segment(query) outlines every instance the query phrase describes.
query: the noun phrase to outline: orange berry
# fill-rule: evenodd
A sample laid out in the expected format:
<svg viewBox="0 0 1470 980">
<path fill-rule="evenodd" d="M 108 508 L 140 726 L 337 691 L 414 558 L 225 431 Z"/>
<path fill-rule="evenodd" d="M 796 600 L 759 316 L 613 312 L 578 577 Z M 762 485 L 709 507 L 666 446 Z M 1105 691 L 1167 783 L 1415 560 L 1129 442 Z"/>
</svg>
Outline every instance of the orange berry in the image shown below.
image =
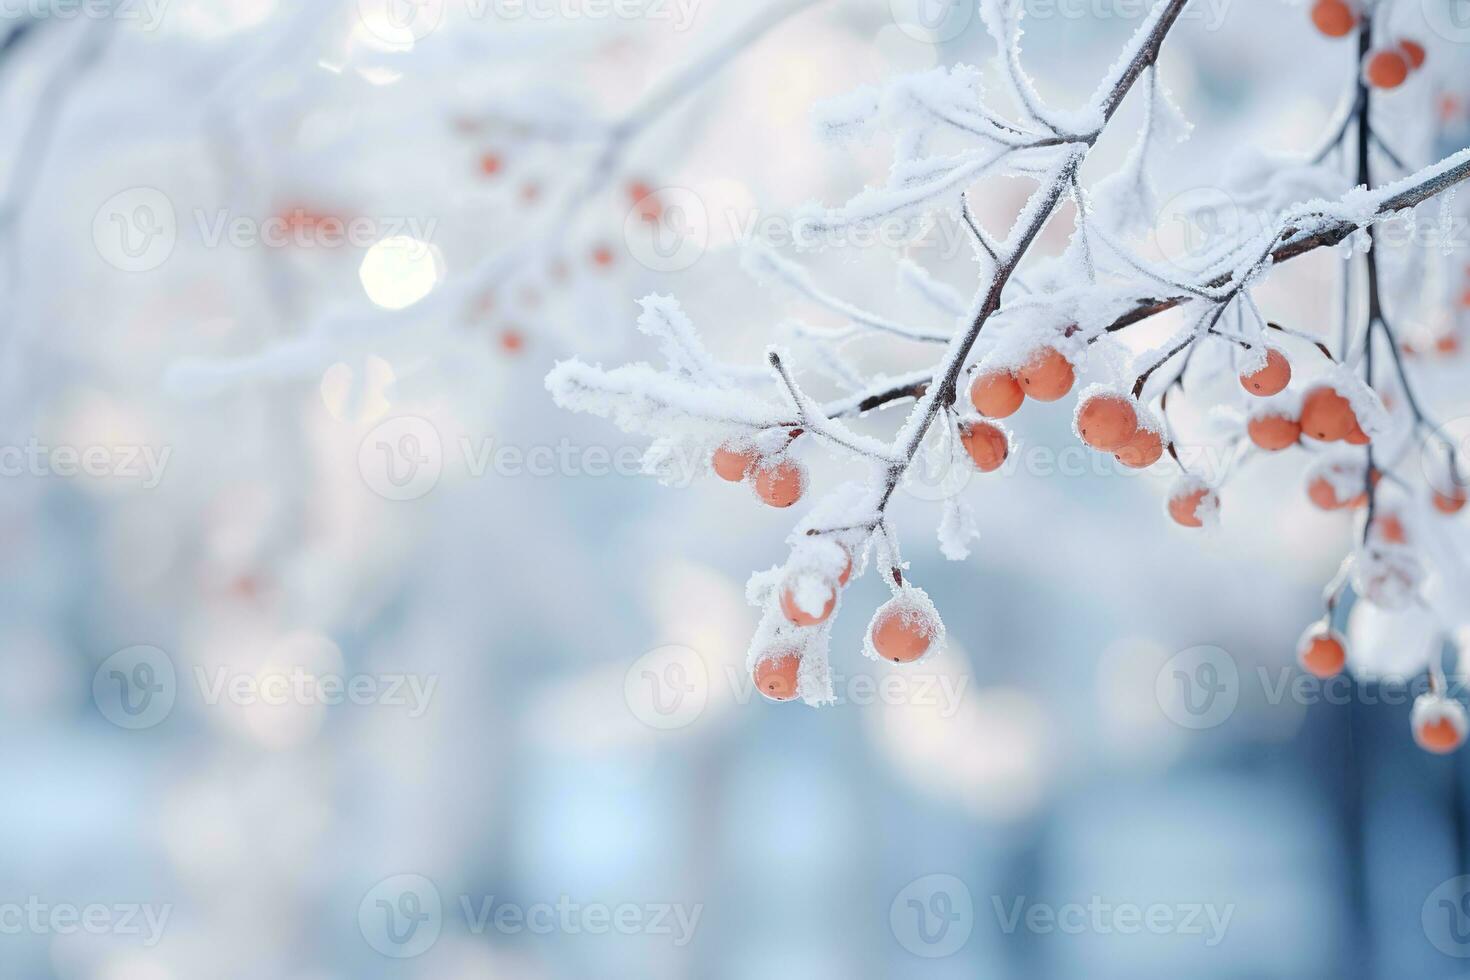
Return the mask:
<svg viewBox="0 0 1470 980">
<path fill-rule="evenodd" d="M 1346 640 L 1326 623 L 1318 622 L 1307 629 L 1299 641 L 1297 652 L 1298 663 L 1304 670 L 1321 679 L 1327 679 L 1340 673 L 1346 663 Z"/>
<path fill-rule="evenodd" d="M 1409 61 L 1403 54 L 1395 50 L 1379 50 L 1369 54 L 1364 69 L 1364 75 L 1369 84 L 1378 89 L 1392 89 L 1398 87 L 1407 79 L 1409 72 Z"/>
<path fill-rule="evenodd" d="M 1137 469 L 1144 469 L 1154 464 L 1162 457 L 1164 450 L 1161 434 L 1155 430 L 1140 426 L 1136 430 L 1135 434 L 1125 446 L 1116 451 L 1115 458 L 1126 467 Z"/>
<path fill-rule="evenodd" d="M 1436 509 L 1445 514 L 1452 515 L 1463 509 L 1467 501 L 1467 491 L 1463 488 L 1456 488 L 1448 494 L 1436 490 L 1433 496 L 1433 503 Z"/>
<path fill-rule="evenodd" d="M 1445 334 L 1436 339 L 1435 348 L 1438 353 L 1445 355 L 1452 355 L 1458 352 L 1460 348 L 1459 338 L 1453 334 Z"/>
<path fill-rule="evenodd" d="M 1253 444 L 1262 450 L 1274 452 L 1286 449 L 1297 444 L 1301 434 L 1301 425 L 1297 420 L 1283 415 L 1267 415 L 1250 419 L 1247 426 L 1247 433 Z"/>
<path fill-rule="evenodd" d="M 1424 47 L 1413 39 L 1399 39 L 1397 46 L 1399 51 L 1408 61 L 1412 69 L 1416 70 L 1422 67 L 1426 60 L 1426 52 Z"/>
<path fill-rule="evenodd" d="M 1373 525 L 1374 532 L 1383 540 L 1392 544 L 1402 544 L 1406 543 L 1407 538 L 1403 523 L 1396 514 L 1386 514 L 1380 517 L 1375 518 Z"/>
<path fill-rule="evenodd" d="M 1300 421 L 1302 429 L 1307 435 L 1324 442 L 1338 441 L 1349 435 L 1357 424 L 1355 415 L 1349 402 L 1329 386 L 1319 386 L 1308 392 L 1304 398 Z"/>
<path fill-rule="evenodd" d="M 1327 478 L 1319 476 L 1310 481 L 1307 488 L 1308 497 L 1314 505 L 1323 510 L 1332 510 L 1339 509 L 1344 505 L 1339 499 L 1335 488 Z"/>
<path fill-rule="evenodd" d="M 636 206 L 640 216 L 652 220 L 657 219 L 662 214 L 662 205 L 653 189 L 643 182 L 635 180 L 630 182 L 627 187 L 627 194 L 632 204 Z"/>
<path fill-rule="evenodd" d="M 1265 363 L 1259 370 L 1240 375 L 1240 383 L 1247 392 L 1259 396 L 1271 396 L 1279 393 L 1287 387 L 1292 375 L 1290 363 L 1282 352 L 1275 348 L 1268 348 Z"/>
<path fill-rule="evenodd" d="M 504 163 L 502 159 L 499 155 L 492 152 L 488 152 L 481 155 L 479 162 L 479 167 L 481 174 L 487 177 L 497 175 L 503 169 Z"/>
<path fill-rule="evenodd" d="M 756 466 L 754 484 L 757 493 L 770 507 L 785 508 L 796 503 L 804 495 L 807 479 L 806 470 L 801 464 L 792 460 L 783 460 L 764 466 Z"/>
<path fill-rule="evenodd" d="M 1188 483 L 1184 486 L 1172 493 L 1168 502 L 1168 512 L 1175 522 L 1184 527 L 1199 528 L 1205 526 L 1201 509 L 1211 505 L 1218 505 L 1218 499 L 1208 487 Z"/>
<path fill-rule="evenodd" d="M 599 245 L 592 250 L 591 257 L 593 263 L 598 266 L 604 268 L 610 267 L 614 261 L 614 255 L 611 249 L 605 245 Z"/>
<path fill-rule="evenodd" d="M 788 701 L 797 697 L 800 659 L 794 654 L 785 654 L 763 660 L 756 665 L 753 675 L 756 688 L 767 698 L 774 701 Z"/>
<path fill-rule="evenodd" d="M 1355 9 L 1343 0 L 1318 0 L 1311 10 L 1312 21 L 1319 31 L 1326 36 L 1335 38 L 1347 36 L 1357 25 L 1358 17 Z"/>
<path fill-rule="evenodd" d="M 1465 709 L 1456 701 L 1436 693 L 1426 693 L 1417 698 L 1411 711 L 1411 724 L 1415 741 L 1422 748 L 1434 754 L 1447 754 L 1461 747 L 1470 728 Z"/>
<path fill-rule="evenodd" d="M 964 423 L 960 428 L 960 436 L 962 444 L 977 468 L 982 472 L 992 472 L 1000 467 L 1006 460 L 1009 450 L 1009 444 L 1006 434 L 998 427 L 985 422 Z"/>
<path fill-rule="evenodd" d="M 927 653 L 939 629 L 928 614 L 905 603 L 900 599 L 893 599 L 884 605 L 875 617 L 871 633 L 871 644 L 883 658 L 896 663 L 908 663 L 919 659 Z"/>
<path fill-rule="evenodd" d="M 1036 351 L 1021 369 L 1017 370 L 1017 376 L 1026 395 L 1040 401 L 1049 402 L 1058 400 L 1069 393 L 1075 381 L 1074 370 L 1070 362 L 1055 348 L 1048 346 Z"/>
<path fill-rule="evenodd" d="M 500 333 L 499 344 L 503 351 L 509 354 L 519 353 L 525 346 L 524 336 L 517 330 L 513 328 L 507 328 Z"/>
<path fill-rule="evenodd" d="M 976 376 L 971 386 L 970 393 L 971 400 L 977 412 L 984 416 L 997 419 L 1006 418 L 1018 410 L 1024 400 L 1025 393 L 1013 374 L 1006 371 L 990 371 Z"/>
<path fill-rule="evenodd" d="M 783 588 L 780 597 L 781 608 L 787 619 L 795 625 L 805 627 L 818 625 L 829 618 L 834 608 L 836 600 L 835 590 L 829 589 L 822 611 L 819 615 L 812 614 L 798 605 L 792 586 Z"/>
<path fill-rule="evenodd" d="M 1334 464 L 1328 468 L 1336 479 L 1330 478 L 1328 474 L 1320 472 L 1310 478 L 1307 487 L 1308 497 L 1314 505 L 1323 510 L 1354 509 L 1366 505 L 1368 495 L 1366 489 L 1351 496 L 1344 496 L 1340 488 L 1340 484 L 1347 483 L 1355 487 L 1361 485 L 1361 470 L 1355 471 L 1343 464 Z M 1376 485 L 1381 475 L 1375 472 L 1371 481 Z"/>
<path fill-rule="evenodd" d="M 1344 439 L 1347 444 L 1359 446 L 1368 445 L 1371 441 L 1370 437 L 1362 430 L 1355 420 L 1353 428 Z"/>
<path fill-rule="evenodd" d="M 721 479 L 731 482 L 739 482 L 745 479 L 749 472 L 758 463 L 759 455 L 754 449 L 727 443 L 715 450 L 712 459 L 712 465 L 715 472 Z"/>
<path fill-rule="evenodd" d="M 1137 415 L 1132 401 L 1120 395 L 1100 394 L 1087 398 L 1078 408 L 1076 419 L 1076 430 L 1085 444 L 1101 451 L 1115 451 L 1127 445 L 1137 432 Z"/>
</svg>

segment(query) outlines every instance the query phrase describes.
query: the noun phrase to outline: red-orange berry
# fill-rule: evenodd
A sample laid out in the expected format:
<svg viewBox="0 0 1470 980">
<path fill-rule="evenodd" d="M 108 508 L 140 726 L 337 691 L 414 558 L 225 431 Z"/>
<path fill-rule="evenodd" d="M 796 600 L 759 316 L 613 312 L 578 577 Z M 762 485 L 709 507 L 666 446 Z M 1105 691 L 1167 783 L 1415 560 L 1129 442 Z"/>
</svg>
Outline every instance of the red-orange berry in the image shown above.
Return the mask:
<svg viewBox="0 0 1470 980">
<path fill-rule="evenodd" d="M 1344 37 L 1355 29 L 1359 20 L 1355 9 L 1343 0 L 1319 0 L 1314 5 L 1311 12 L 1311 19 L 1319 31 L 1326 36 L 1334 38 Z"/>
<path fill-rule="evenodd" d="M 1301 434 L 1301 425 L 1296 419 L 1283 415 L 1266 415 L 1250 419 L 1247 425 L 1247 433 L 1253 444 L 1262 450 L 1273 452 L 1284 450 L 1297 444 Z"/>
<path fill-rule="evenodd" d="M 1322 680 L 1339 674 L 1346 664 L 1346 644 L 1344 638 L 1325 623 L 1319 622 L 1308 628 L 1298 643 L 1297 658 L 1302 669 Z"/>
<path fill-rule="evenodd" d="M 1164 448 L 1161 434 L 1156 430 L 1140 426 L 1128 444 L 1116 451 L 1115 458 L 1126 467 L 1137 469 L 1144 469 L 1156 463 L 1163 456 Z"/>
<path fill-rule="evenodd" d="M 1426 50 L 1419 42 L 1405 38 L 1399 40 L 1397 44 L 1398 49 L 1408 61 L 1412 70 L 1416 70 L 1422 67 L 1426 60 Z"/>
<path fill-rule="evenodd" d="M 1381 49 L 1369 54 L 1364 66 L 1364 76 L 1369 84 L 1376 88 L 1387 90 L 1397 88 L 1407 79 L 1409 72 L 1409 61 L 1403 54 L 1396 50 Z"/>
<path fill-rule="evenodd" d="M 1411 725 L 1415 741 L 1422 748 L 1434 754 L 1447 754 L 1456 750 L 1464 744 L 1470 724 L 1464 708 L 1456 701 L 1436 693 L 1426 693 L 1417 698 L 1411 712 Z"/>
<path fill-rule="evenodd" d="M 1449 515 L 1454 515 L 1464 508 L 1467 502 L 1467 492 L 1465 488 L 1456 488 L 1448 492 L 1435 491 L 1433 497 L 1433 504 L 1439 512 Z"/>
<path fill-rule="evenodd" d="M 1206 509 L 1218 506 L 1218 499 L 1210 488 L 1191 482 L 1187 482 L 1172 492 L 1168 502 L 1168 512 L 1175 522 L 1184 527 L 1195 528 L 1203 527 Z"/>
<path fill-rule="evenodd" d="M 823 602 L 823 607 L 819 614 L 813 614 L 798 604 L 794 588 L 789 586 L 782 589 L 780 596 L 780 606 L 787 619 L 795 625 L 805 627 L 818 625 L 829 618 L 834 608 L 836 600 L 836 591 L 829 588 Z"/>
<path fill-rule="evenodd" d="M 1131 399 L 1115 394 L 1099 394 L 1089 397 L 1079 405 L 1076 417 L 1076 428 L 1079 436 L 1088 446 L 1101 451 L 1115 451 L 1127 445 L 1137 432 L 1137 414 Z"/>
<path fill-rule="evenodd" d="M 1025 393 L 1015 376 L 1007 371 L 989 371 L 976 376 L 970 388 L 971 401 L 977 412 L 986 417 L 997 419 L 1006 418 L 1018 410 L 1024 400 Z"/>
<path fill-rule="evenodd" d="M 1047 346 L 1035 352 L 1016 373 L 1026 395 L 1037 400 L 1047 402 L 1059 400 L 1070 392 L 1075 382 L 1075 372 L 1070 362 L 1055 348 Z"/>
<path fill-rule="evenodd" d="M 757 466 L 754 471 L 754 485 L 756 492 L 764 502 L 773 507 L 780 508 L 790 507 L 800 499 L 805 491 L 807 480 L 806 470 L 801 464 L 792 460 L 781 460 L 764 466 Z"/>
<path fill-rule="evenodd" d="M 921 659 L 929 650 L 939 629 L 928 613 L 899 599 L 894 599 L 885 604 L 876 615 L 871 630 L 871 640 L 873 647 L 883 658 L 896 663 L 907 663 Z"/>
<path fill-rule="evenodd" d="M 1376 517 L 1372 525 L 1374 533 L 1384 541 L 1393 544 L 1405 544 L 1407 540 L 1406 532 L 1401 519 L 1397 515 L 1389 513 Z"/>
<path fill-rule="evenodd" d="M 753 675 L 756 688 L 767 698 L 774 701 L 788 701 L 797 697 L 800 660 L 795 654 L 783 654 L 763 660 L 756 665 Z"/>
<path fill-rule="evenodd" d="M 1002 466 L 1008 456 L 1009 444 L 1006 434 L 998 427 L 985 422 L 972 422 L 961 425 L 960 438 L 965 449 L 977 468 L 982 472 L 992 472 Z"/>
<path fill-rule="evenodd" d="M 1275 348 L 1268 348 L 1264 365 L 1256 371 L 1240 375 L 1240 384 L 1249 393 L 1264 397 L 1278 394 L 1286 388 L 1290 381 L 1292 374 L 1290 363 L 1282 352 Z"/>
<path fill-rule="evenodd" d="M 741 482 L 756 465 L 759 460 L 759 454 L 752 448 L 732 443 L 726 443 L 715 450 L 712 459 L 712 465 L 715 472 L 721 479 L 731 482 Z"/>
<path fill-rule="evenodd" d="M 1350 434 L 1358 422 L 1349 401 L 1331 387 L 1323 385 L 1312 389 L 1304 397 L 1300 421 L 1303 432 L 1316 439 L 1326 442 L 1341 440 Z"/>
</svg>

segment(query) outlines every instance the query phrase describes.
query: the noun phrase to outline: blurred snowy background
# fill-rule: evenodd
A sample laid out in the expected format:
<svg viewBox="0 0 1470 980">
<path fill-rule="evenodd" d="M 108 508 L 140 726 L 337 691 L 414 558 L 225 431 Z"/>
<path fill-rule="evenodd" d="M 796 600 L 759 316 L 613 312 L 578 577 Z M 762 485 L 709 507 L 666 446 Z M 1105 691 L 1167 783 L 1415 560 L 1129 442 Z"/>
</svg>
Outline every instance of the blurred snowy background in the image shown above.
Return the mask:
<svg viewBox="0 0 1470 980">
<path fill-rule="evenodd" d="M 1301 459 L 1264 459 L 1239 479 L 1223 531 L 1203 544 L 1160 520 L 1162 477 L 1096 469 L 1075 448 L 1065 412 L 1022 411 L 1019 430 L 1037 461 L 971 490 L 982 528 L 975 558 L 953 565 L 917 532 L 905 554 L 947 618 L 951 649 L 918 672 L 894 673 L 858 656 L 865 615 L 838 624 L 833 651 L 840 705 L 820 710 L 762 702 L 744 677 L 747 573 L 779 560 L 790 519 L 690 466 L 691 486 L 669 490 L 635 473 L 642 447 L 600 421 L 554 410 L 541 380 L 556 358 L 648 358 L 632 325 L 640 295 L 675 292 L 721 354 L 751 363 L 784 317 L 826 315 L 745 277 L 736 245 L 754 235 L 777 239 L 794 206 L 843 199 L 882 172 L 883 148 L 855 158 L 818 144 L 807 123 L 810 103 L 895 73 L 993 56 L 964 4 L 920 10 L 904 0 L 526 0 L 304 0 L 15 0 L 0 4 L 0 537 L 5 542 L 0 627 L 0 977 L 90 980 L 409 978 L 1384 977 L 1456 975 L 1470 950 L 1470 911 L 1456 907 L 1466 845 L 1464 754 L 1442 760 L 1414 750 L 1402 691 L 1294 689 L 1293 645 L 1349 540 L 1348 518 L 1313 511 L 1299 487 Z M 1177 152 L 1175 194 L 1199 189 L 1234 151 L 1309 152 L 1326 132 L 1354 55 L 1313 33 L 1302 8 L 1272 0 L 1197 0 L 1165 47 L 1162 75 L 1197 131 Z M 1030 2 L 1026 62 L 1043 93 L 1074 103 L 1087 94 L 1145 11 L 1132 0 Z M 1313 254 L 1272 279 L 1266 312 L 1305 330 L 1332 330 L 1333 257 Z M 815 256 L 812 269 L 870 307 L 899 315 L 888 250 L 860 245 Z M 974 272 L 957 227 L 910 255 L 957 288 Z M 1442 33 L 1433 70 L 1401 103 L 1425 114 L 1466 63 Z M 1462 359 L 1423 369 L 1443 417 L 1467 414 Z M 665 215 L 692 221 L 690 250 L 664 250 L 644 232 Z M 1024 196 L 997 186 L 976 200 L 998 227 Z M 1176 678 L 1222 678 L 1204 714 Z M 876 342 L 862 355 L 901 371 L 912 350 Z M 1425 2 L 1400 4 L 1405 30 L 1426 36 Z M 1101 173 L 1126 151 L 1133 124 L 1099 150 Z M 933 522 L 935 505 L 912 493 L 898 511 Z"/>
</svg>

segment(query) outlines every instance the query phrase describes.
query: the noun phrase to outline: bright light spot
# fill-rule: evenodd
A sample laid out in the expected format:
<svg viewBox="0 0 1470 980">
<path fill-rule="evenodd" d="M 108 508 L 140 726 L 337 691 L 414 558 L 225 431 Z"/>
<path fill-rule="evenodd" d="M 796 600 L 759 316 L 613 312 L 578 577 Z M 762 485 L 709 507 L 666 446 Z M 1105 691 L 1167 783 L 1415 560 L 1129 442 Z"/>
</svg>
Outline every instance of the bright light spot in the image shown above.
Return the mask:
<svg viewBox="0 0 1470 980">
<path fill-rule="evenodd" d="M 369 249 L 360 266 L 359 277 L 370 300 L 377 305 L 392 310 L 403 309 L 419 301 L 435 288 L 443 276 L 442 260 L 437 249 L 433 245 L 408 236 L 394 236 L 380 241 Z"/>
</svg>

